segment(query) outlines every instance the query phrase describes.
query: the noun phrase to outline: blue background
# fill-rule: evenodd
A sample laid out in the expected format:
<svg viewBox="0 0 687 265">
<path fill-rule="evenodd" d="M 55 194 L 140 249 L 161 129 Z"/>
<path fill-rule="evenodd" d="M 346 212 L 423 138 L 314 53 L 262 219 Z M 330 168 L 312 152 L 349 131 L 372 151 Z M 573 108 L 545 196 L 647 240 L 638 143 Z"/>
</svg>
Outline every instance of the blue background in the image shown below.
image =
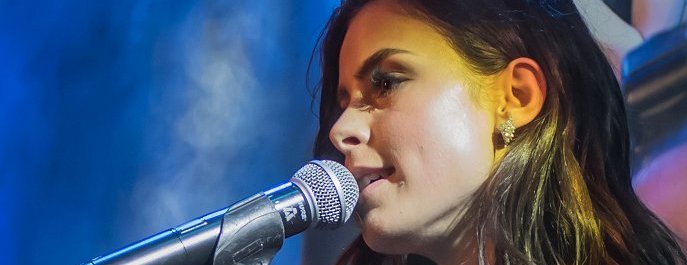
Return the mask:
<svg viewBox="0 0 687 265">
<path fill-rule="evenodd" d="M 30 1 L 0 0 L 0 264 L 77 264 L 191 219 L 283 182 L 311 157 L 312 144 L 316 130 L 316 108 L 305 80 L 308 61 L 319 34 L 337 1 L 306 0 L 236 1 L 232 0 L 180 1 L 141 0 L 97 1 Z M 286 241 L 274 264 L 297 264 L 300 258 L 301 236 Z"/>
</svg>

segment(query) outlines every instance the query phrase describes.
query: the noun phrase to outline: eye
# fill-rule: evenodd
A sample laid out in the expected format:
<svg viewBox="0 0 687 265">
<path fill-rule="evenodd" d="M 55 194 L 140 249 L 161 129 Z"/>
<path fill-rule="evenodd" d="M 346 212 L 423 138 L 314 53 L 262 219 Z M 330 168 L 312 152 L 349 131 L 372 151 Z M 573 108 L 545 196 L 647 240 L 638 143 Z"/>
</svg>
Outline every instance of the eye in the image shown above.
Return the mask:
<svg viewBox="0 0 687 265">
<path fill-rule="evenodd" d="M 336 99 L 341 109 L 345 109 L 347 104 L 350 99 L 350 97 L 348 93 L 345 89 L 339 89 L 337 92 L 337 97 Z"/>
<path fill-rule="evenodd" d="M 392 73 L 384 72 L 377 69 L 372 71 L 371 76 L 371 82 L 372 88 L 378 92 L 383 96 L 385 96 L 393 90 L 397 89 L 403 82 L 409 79 L 404 77 L 399 73 Z"/>
</svg>

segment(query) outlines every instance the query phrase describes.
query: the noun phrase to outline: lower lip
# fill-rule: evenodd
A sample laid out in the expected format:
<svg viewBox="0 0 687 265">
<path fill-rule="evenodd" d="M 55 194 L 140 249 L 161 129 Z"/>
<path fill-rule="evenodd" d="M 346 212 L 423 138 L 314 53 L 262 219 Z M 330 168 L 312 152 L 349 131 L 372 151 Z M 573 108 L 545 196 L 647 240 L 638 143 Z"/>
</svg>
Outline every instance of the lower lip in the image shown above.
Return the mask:
<svg viewBox="0 0 687 265">
<path fill-rule="evenodd" d="M 381 178 L 383 179 L 379 179 L 369 184 L 362 190 L 361 195 L 364 197 L 368 197 L 372 193 L 380 186 L 382 182 L 384 182 L 389 181 L 385 178 Z"/>
</svg>

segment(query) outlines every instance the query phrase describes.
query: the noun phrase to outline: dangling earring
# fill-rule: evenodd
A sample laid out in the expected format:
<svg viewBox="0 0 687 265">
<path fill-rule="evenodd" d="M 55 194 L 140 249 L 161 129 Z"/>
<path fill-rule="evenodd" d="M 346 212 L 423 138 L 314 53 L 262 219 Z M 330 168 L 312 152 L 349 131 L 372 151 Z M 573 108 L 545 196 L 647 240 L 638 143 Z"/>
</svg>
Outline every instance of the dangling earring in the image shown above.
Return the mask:
<svg viewBox="0 0 687 265">
<path fill-rule="evenodd" d="M 498 125 L 498 129 L 503 139 L 504 143 L 504 147 L 507 147 L 514 137 L 515 127 L 513 123 L 513 121 L 510 115 L 509 115 L 507 120 L 504 122 Z"/>
</svg>

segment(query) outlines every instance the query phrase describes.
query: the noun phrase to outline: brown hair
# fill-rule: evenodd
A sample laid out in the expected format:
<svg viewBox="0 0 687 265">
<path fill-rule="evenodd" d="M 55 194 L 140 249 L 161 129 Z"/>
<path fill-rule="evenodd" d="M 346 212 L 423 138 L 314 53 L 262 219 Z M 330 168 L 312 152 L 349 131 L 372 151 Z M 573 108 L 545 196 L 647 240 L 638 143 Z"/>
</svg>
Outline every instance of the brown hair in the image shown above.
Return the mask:
<svg viewBox="0 0 687 265">
<path fill-rule="evenodd" d="M 412 14 L 436 27 L 478 75 L 487 76 L 500 72 L 514 58 L 527 57 L 539 62 L 547 81 L 547 95 L 541 113 L 530 123 L 518 129 L 516 139 L 509 145 L 506 155 L 494 168 L 488 179 L 472 197 L 454 234 L 474 232 L 480 264 L 485 264 L 491 257 L 498 264 L 687 264 L 684 256 L 666 228 L 638 199 L 632 190 L 629 171 L 628 130 L 622 97 L 611 68 L 583 22 L 572 1 L 550 0 L 529 1 L 483 0 L 421 0 L 401 2 Z M 321 48 L 320 127 L 314 151 L 316 157 L 342 161 L 342 156 L 328 139 L 329 131 L 342 112 L 336 99 L 339 53 L 349 22 L 369 0 L 349 0 L 335 10 L 327 25 Z M 386 255 L 374 252 L 359 238 L 340 259 L 339 264 L 408 264 L 407 257 Z M 494 245 L 486 252 L 487 239 Z"/>
</svg>

